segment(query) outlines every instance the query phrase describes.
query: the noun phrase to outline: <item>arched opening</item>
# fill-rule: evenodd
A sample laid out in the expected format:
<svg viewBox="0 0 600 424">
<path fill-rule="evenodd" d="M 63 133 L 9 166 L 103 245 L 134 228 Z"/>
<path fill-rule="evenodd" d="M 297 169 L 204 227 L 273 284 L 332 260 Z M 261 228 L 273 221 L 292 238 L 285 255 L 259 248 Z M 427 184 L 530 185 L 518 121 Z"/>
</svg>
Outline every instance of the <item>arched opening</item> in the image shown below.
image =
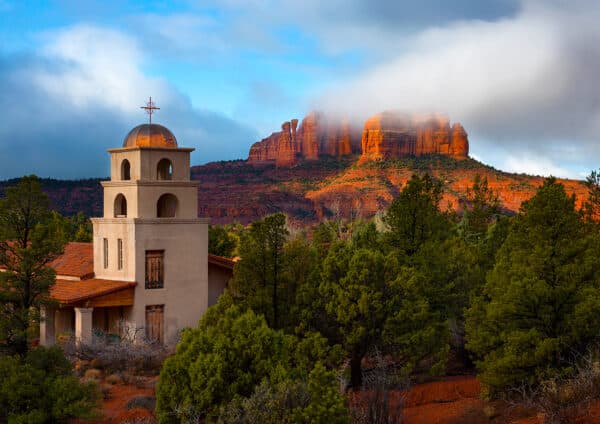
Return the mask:
<svg viewBox="0 0 600 424">
<path fill-rule="evenodd" d="M 171 161 L 168 159 L 164 158 L 159 161 L 157 167 L 157 179 L 160 180 L 172 180 L 173 168 Z"/>
<path fill-rule="evenodd" d="M 178 201 L 176 197 L 172 194 L 163 194 L 159 199 L 157 203 L 157 217 L 162 218 L 166 218 L 175 217 L 177 213 Z"/>
<path fill-rule="evenodd" d="M 125 158 L 122 162 L 121 167 L 121 180 L 129 180 L 131 179 L 130 172 L 130 162 L 126 159 Z"/>
<path fill-rule="evenodd" d="M 114 217 L 118 218 L 127 217 L 127 202 L 125 196 L 122 194 L 118 194 L 115 199 L 114 206 Z"/>
</svg>

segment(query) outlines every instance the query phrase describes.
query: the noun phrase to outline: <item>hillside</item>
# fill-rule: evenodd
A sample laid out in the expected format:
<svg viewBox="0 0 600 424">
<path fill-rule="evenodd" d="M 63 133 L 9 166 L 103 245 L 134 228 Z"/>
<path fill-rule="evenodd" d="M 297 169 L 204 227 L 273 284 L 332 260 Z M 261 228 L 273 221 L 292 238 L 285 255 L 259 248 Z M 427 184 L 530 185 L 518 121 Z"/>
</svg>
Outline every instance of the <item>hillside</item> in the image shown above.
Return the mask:
<svg viewBox="0 0 600 424">
<path fill-rule="evenodd" d="M 248 223 L 270 213 L 282 211 L 289 215 L 295 222 L 312 223 L 337 215 L 345 217 L 357 216 L 370 217 L 378 211 L 386 209 L 413 173 L 428 172 L 444 181 L 445 191 L 443 209 L 450 203 L 454 209 L 460 209 L 460 200 L 464 198 L 476 174 L 487 177 L 491 187 L 499 192 L 505 212 L 517 212 L 521 202 L 531 197 L 544 178 L 502 172 L 471 159 L 457 159 L 442 155 L 432 155 L 363 162 L 358 154 L 341 158 L 323 157 L 317 161 L 303 161 L 293 167 L 277 167 L 273 164 L 252 165 L 243 160 L 211 163 L 191 168 L 192 179 L 200 181 L 198 200 L 199 215 L 211 217 L 213 223 L 220 224 L 233 222 Z M 100 216 L 102 212 L 102 192 L 99 179 L 73 180 L 42 179 L 43 190 L 49 194 L 52 208 L 65 215 L 72 215 L 81 210 L 88 216 Z M 586 196 L 586 189 L 581 181 L 561 180 L 569 192 L 577 194 L 578 202 Z M 14 185 L 17 180 L 0 181 L 0 196 L 7 186 Z"/>
<path fill-rule="evenodd" d="M 274 165 L 254 166 L 244 161 L 218 162 L 192 168 L 192 177 L 201 182 L 199 197 L 199 214 L 212 217 L 214 223 L 242 222 L 247 223 L 269 213 L 283 211 L 296 221 L 314 222 L 336 215 L 369 217 L 386 208 L 396 196 L 413 173 L 427 172 L 444 181 L 445 192 L 442 208 L 449 205 L 458 210 L 476 174 L 487 177 L 490 186 L 498 192 L 504 209 L 508 213 L 518 211 L 520 204 L 534 194 L 538 186 L 542 184 L 544 178 L 518 174 L 506 173 L 485 165 L 473 159 L 457 159 L 442 155 L 431 155 L 376 161 L 362 162 L 357 155 L 339 159 L 323 158 L 319 161 L 305 161 L 294 167 L 278 167 Z M 569 192 L 576 194 L 578 201 L 586 197 L 587 193 L 582 181 L 561 180 Z"/>
<path fill-rule="evenodd" d="M 81 211 L 87 216 L 100 216 L 103 209 L 103 197 L 99 178 L 75 180 L 61 180 L 44 178 L 40 180 L 43 191 L 49 195 L 51 209 L 56 210 L 66 216 L 71 216 Z M 18 179 L 11 179 L 9 180 L 0 181 L 0 196 L 4 196 L 5 188 L 18 184 Z"/>
</svg>

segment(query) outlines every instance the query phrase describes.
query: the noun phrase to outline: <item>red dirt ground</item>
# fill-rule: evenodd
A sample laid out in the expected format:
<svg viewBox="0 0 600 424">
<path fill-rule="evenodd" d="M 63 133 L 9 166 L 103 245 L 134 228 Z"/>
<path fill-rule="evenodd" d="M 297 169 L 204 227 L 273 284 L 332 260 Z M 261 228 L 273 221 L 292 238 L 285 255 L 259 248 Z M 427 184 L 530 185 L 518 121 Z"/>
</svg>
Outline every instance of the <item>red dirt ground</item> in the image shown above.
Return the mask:
<svg viewBox="0 0 600 424">
<path fill-rule="evenodd" d="M 479 398 L 480 390 L 479 380 L 472 376 L 447 377 L 442 380 L 414 385 L 407 393 L 396 392 L 396 402 L 400 395 L 404 394 L 404 424 L 478 424 L 495 423 L 528 424 L 542 424 L 542 419 L 530 411 L 522 409 L 510 409 L 498 402 L 488 403 Z M 140 423 L 156 423 L 152 414 L 144 409 L 138 408 L 131 410 L 127 410 L 126 404 L 136 395 L 154 396 L 154 388 L 141 388 L 130 385 L 113 385 L 108 399 L 103 400 L 101 412 L 105 416 L 95 424 Z M 600 423 L 600 400 L 595 400 L 586 411 L 581 411 L 581 416 L 572 422 L 578 424 L 587 424 Z M 156 381 L 156 377 L 144 379 L 144 383 L 151 384 Z M 498 412 L 492 414 L 492 409 Z"/>
<path fill-rule="evenodd" d="M 126 406 L 129 401 L 134 397 L 138 395 L 150 396 L 154 396 L 154 389 L 150 388 L 140 388 L 136 386 L 116 384 L 111 387 L 110 394 L 107 399 L 103 400 L 101 412 L 104 416 L 97 424 L 114 424 L 128 422 L 134 423 L 147 422 L 155 422 L 151 413 L 144 409 L 139 408 L 128 410 Z M 151 383 L 157 379 L 157 377 L 145 379 L 147 383 Z M 147 421 L 140 421 L 143 419 L 147 419 Z"/>
</svg>

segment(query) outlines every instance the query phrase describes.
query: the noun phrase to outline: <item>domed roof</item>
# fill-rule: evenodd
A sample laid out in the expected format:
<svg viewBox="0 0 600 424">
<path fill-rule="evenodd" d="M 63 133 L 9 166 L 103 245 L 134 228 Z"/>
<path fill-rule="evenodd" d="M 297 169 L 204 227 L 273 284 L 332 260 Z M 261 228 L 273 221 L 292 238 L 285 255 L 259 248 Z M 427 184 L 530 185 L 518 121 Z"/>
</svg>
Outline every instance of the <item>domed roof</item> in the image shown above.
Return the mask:
<svg viewBox="0 0 600 424">
<path fill-rule="evenodd" d="M 124 140 L 123 145 L 124 148 L 131 147 L 149 147 L 172 148 L 177 148 L 177 142 L 175 137 L 169 129 L 159 124 L 142 124 L 132 129 L 127 135 Z"/>
</svg>

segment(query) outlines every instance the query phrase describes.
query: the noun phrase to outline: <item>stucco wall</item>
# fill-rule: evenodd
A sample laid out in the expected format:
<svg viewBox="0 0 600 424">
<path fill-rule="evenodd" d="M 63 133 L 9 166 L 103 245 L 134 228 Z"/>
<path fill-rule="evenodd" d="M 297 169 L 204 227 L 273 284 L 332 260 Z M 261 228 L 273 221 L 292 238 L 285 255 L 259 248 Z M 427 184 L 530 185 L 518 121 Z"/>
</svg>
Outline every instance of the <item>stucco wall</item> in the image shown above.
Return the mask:
<svg viewBox="0 0 600 424">
<path fill-rule="evenodd" d="M 227 286 L 229 281 L 232 276 L 233 271 L 225 268 L 214 265 L 209 263 L 208 266 L 208 306 L 211 306 L 217 303 L 218 298 L 223 292 Z"/>
<path fill-rule="evenodd" d="M 197 217 L 198 182 L 190 181 L 189 160 L 191 149 L 128 148 L 111 150 L 111 181 L 104 181 L 104 218 L 92 218 L 94 229 L 94 271 L 97 278 L 137 282 L 134 295 L 134 307 L 124 309 L 124 317 L 130 328 L 143 334 L 146 317 L 146 306 L 164 305 L 164 341 L 169 343 L 175 340 L 183 327 L 195 327 L 209 305 L 208 270 L 208 219 Z M 164 287 L 157 289 L 145 289 L 145 260 L 147 250 L 164 250 Z M 167 193 L 177 196 L 178 204 L 176 216 L 172 218 L 156 218 L 157 203 L 160 196 Z M 157 180 L 157 163 L 164 158 L 169 159 L 174 167 L 171 180 Z M 127 217 L 114 218 L 114 200 L 119 193 L 127 198 Z M 124 159 L 129 159 L 131 180 L 121 181 L 121 164 Z M 118 269 L 117 239 L 123 239 L 123 270 Z M 108 267 L 104 269 L 104 250 L 103 241 L 106 237 L 109 246 Z M 224 282 L 217 282 L 212 292 L 215 297 L 216 291 Z"/>
<path fill-rule="evenodd" d="M 130 319 L 137 328 L 144 325 L 146 305 L 164 305 L 164 337 L 166 343 L 175 339 L 182 328 L 195 326 L 208 307 L 208 264 L 207 260 L 208 250 L 208 219 L 181 220 L 172 219 L 158 220 L 140 220 L 136 222 L 136 280 L 138 284 L 135 291 L 134 304 Z M 164 250 L 164 289 L 145 289 L 145 254 L 146 250 Z"/>
</svg>

